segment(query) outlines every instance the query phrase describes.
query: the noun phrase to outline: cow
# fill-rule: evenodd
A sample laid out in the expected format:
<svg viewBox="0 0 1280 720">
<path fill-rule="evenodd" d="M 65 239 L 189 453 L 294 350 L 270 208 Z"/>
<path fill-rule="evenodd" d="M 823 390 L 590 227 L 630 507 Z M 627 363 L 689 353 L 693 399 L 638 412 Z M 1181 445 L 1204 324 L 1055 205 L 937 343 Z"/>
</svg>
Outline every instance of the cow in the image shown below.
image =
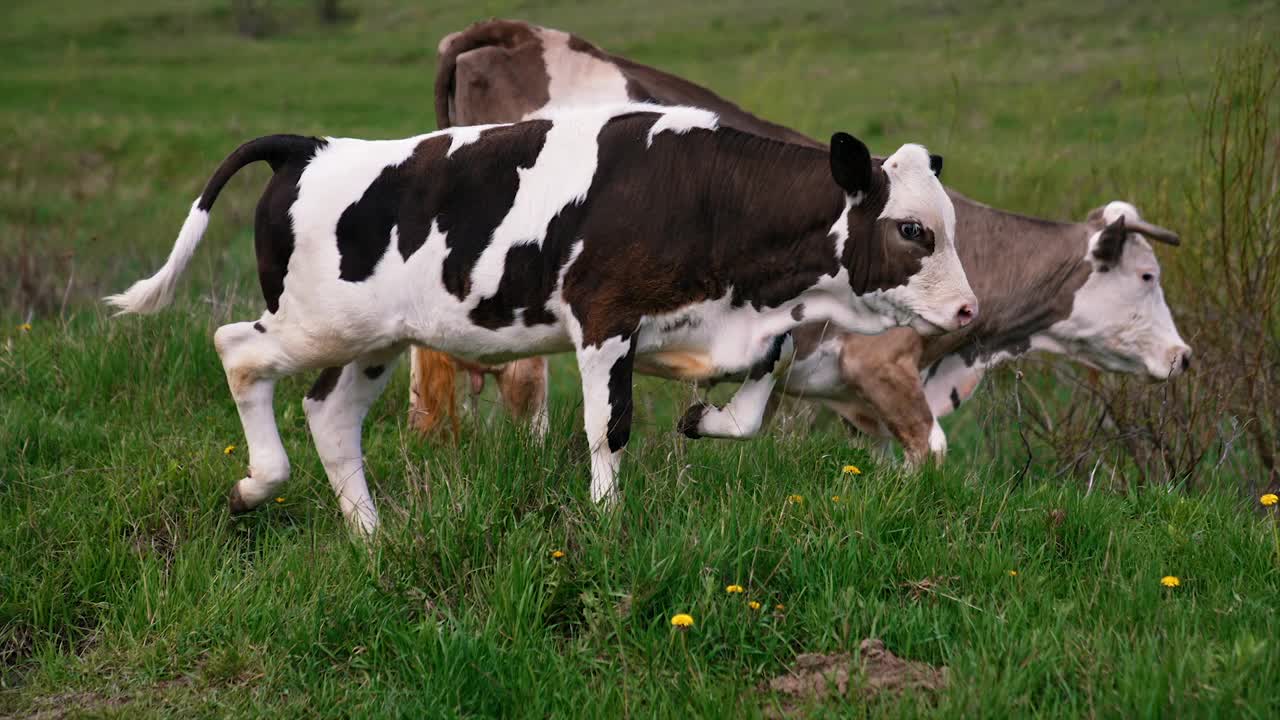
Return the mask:
<svg viewBox="0 0 1280 720">
<path fill-rule="evenodd" d="M 907 328 L 893 329 L 871 339 L 817 323 L 806 323 L 791 335 L 796 361 L 788 367 L 781 391 L 823 401 L 861 431 L 900 442 L 909 465 L 945 455 L 946 437 L 937 420 L 969 398 L 987 369 L 1036 349 L 1061 354 L 1090 366 L 1166 380 L 1189 368 L 1191 349 L 1180 338 L 1159 285 L 1159 265 L 1148 240 L 1177 245 L 1178 235 L 1143 220 L 1134 205 L 1120 200 L 1106 204 L 1078 223 L 1055 222 L 994 209 L 948 189 L 957 214 L 961 258 L 984 309 L 980 319 L 960 333 L 927 339 Z M 609 53 L 574 35 L 509 19 L 482 22 L 444 38 L 439 45 L 439 67 L 435 82 L 437 123 L 497 121 L 532 116 L 551 108 L 630 98 L 666 104 L 693 103 L 717 112 L 723 124 L 793 144 L 822 148 L 815 139 L 756 117 L 710 91 L 681 78 Z M 413 351 L 410 415 L 428 427 L 452 415 L 455 367 L 447 356 L 421 349 Z M 679 424 L 688 436 L 749 437 L 760 428 L 754 417 L 709 428 L 696 407 Z M 545 367 L 527 371 L 513 362 L 498 371 L 526 378 L 545 399 Z M 759 406 L 763 387 L 750 383 L 742 390 Z M 744 405 L 736 395 L 730 405 Z"/>
<path fill-rule="evenodd" d="M 976 316 L 976 303 L 956 253 L 953 208 L 934 172 L 940 163 L 920 145 L 904 145 L 883 161 L 873 160 L 865 145 L 845 132 L 833 135 L 829 151 L 789 144 L 720 126 L 716 113 L 697 108 L 626 104 L 578 109 L 519 123 L 456 127 L 405 139 L 380 141 L 276 135 L 251 140 L 227 156 L 195 200 L 166 263 L 156 274 L 105 300 L 122 313 L 153 313 L 171 302 L 177 281 L 200 241 L 219 191 L 243 166 L 263 160 L 274 169 L 255 215 L 255 246 L 266 311 L 257 319 L 218 327 L 214 339 L 249 447 L 249 472 L 228 492 L 231 511 L 244 513 L 272 497 L 291 469 L 274 421 L 273 394 L 277 379 L 306 370 L 322 370 L 303 403 L 313 440 L 349 525 L 366 534 L 379 522 L 362 470 L 361 427 L 368 409 L 387 383 L 392 365 L 410 342 L 485 363 L 547 353 L 574 352 L 581 372 L 593 502 L 610 503 L 616 498 L 615 478 L 631 427 L 633 368 L 638 361 L 682 368 L 685 378 L 706 379 L 738 373 L 761 377 L 772 372 L 783 338 L 805 317 L 872 334 L 901 324 L 928 335 L 956 330 Z"/>
</svg>

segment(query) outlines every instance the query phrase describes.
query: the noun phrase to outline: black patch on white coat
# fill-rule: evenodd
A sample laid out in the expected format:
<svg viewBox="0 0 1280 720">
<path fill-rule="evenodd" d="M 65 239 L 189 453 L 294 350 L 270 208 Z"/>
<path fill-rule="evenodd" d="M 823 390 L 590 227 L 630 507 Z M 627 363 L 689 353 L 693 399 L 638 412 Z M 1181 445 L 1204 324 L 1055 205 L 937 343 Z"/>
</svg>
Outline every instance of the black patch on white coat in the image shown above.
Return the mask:
<svg viewBox="0 0 1280 720">
<path fill-rule="evenodd" d="M 447 187 L 436 190 L 440 207 L 439 228 L 445 234 L 449 252 L 443 264 L 442 279 L 447 290 L 461 300 L 469 296 L 473 269 L 489 242 L 494 231 L 512 208 L 519 184 L 518 168 L 532 168 L 543 148 L 546 136 L 552 125 L 551 121 L 539 120 L 484 131 L 476 142 L 460 147 L 448 160 Z"/>
<path fill-rule="evenodd" d="M 266 334 L 267 330 L 260 322 L 256 322 L 252 325 L 257 332 Z"/>
<path fill-rule="evenodd" d="M 962 401 L 957 388 L 953 387 L 950 394 L 950 400 L 953 406 L 954 411 L 960 408 Z"/>
<path fill-rule="evenodd" d="M 791 313 L 792 319 L 798 322 L 803 321 L 805 307 L 803 303 L 798 304 L 792 309 Z"/>
<path fill-rule="evenodd" d="M 306 398 L 317 402 L 324 401 L 335 388 L 341 376 L 343 367 L 330 367 L 323 370 L 313 385 L 307 393 Z"/>
<path fill-rule="evenodd" d="M 775 337 L 764 357 L 750 368 L 747 376 L 749 380 L 757 380 L 773 372 L 776 365 L 781 356 L 781 350 L 787 335 L 783 334 Z"/>
<path fill-rule="evenodd" d="M 482 299 L 468 317 L 481 328 L 496 329 L 513 324 L 517 310 L 523 310 L 521 317 L 525 326 L 554 324 L 558 320 L 546 307 L 576 238 L 574 231 L 580 224 L 586 208 L 585 203 L 576 203 L 565 207 L 550 221 L 545 229 L 542 245 L 528 244 L 510 248 L 504 261 L 502 276 L 495 294 Z"/>
<path fill-rule="evenodd" d="M 336 235 L 340 258 L 340 279 L 358 283 L 370 277 L 389 246 L 392 227 L 398 231 L 397 248 L 405 261 L 425 242 L 434 221 L 444 234 L 449 253 L 443 263 L 442 280 L 447 290 L 461 300 L 470 293 L 471 273 L 495 230 L 512 208 L 519 183 L 518 169 L 532 167 L 542 149 L 551 121 L 533 121 L 483 131 L 478 141 L 461 146 L 451 156 L 445 157 L 453 138 L 441 135 L 421 142 L 405 162 L 384 168 L 358 201 L 347 207 L 339 219 Z"/>
<path fill-rule="evenodd" d="M 385 370 L 385 365 L 377 365 L 368 367 L 363 370 L 364 375 L 370 380 L 374 380 L 381 376 L 381 375 Z"/>
<path fill-rule="evenodd" d="M 611 452 L 616 452 L 624 447 L 628 443 L 632 421 L 633 409 L 632 380 L 636 348 L 634 340 L 626 337 L 629 344 L 628 353 L 616 361 L 610 370 L 608 385 L 610 412 L 607 434 L 608 445 Z"/>
<path fill-rule="evenodd" d="M 340 256 L 340 279 L 350 282 L 361 282 L 370 277 L 389 246 L 391 230 L 396 226 L 408 180 L 402 165 L 385 167 L 367 188 L 361 198 L 343 211 L 336 226 L 337 243 Z"/>
</svg>

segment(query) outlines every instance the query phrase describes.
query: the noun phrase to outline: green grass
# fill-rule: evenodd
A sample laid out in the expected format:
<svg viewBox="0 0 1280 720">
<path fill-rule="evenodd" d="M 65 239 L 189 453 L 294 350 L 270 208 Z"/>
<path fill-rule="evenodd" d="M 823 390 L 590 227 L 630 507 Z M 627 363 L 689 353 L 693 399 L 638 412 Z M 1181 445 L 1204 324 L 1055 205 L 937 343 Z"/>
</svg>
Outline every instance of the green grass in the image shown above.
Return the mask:
<svg viewBox="0 0 1280 720">
<path fill-rule="evenodd" d="M 949 668 L 951 686 L 937 694 L 835 699 L 812 711 L 841 715 L 1276 716 L 1280 659 L 1273 615 L 1280 602 L 1276 514 L 1260 515 L 1228 488 L 1188 496 L 1158 488 L 1121 496 L 1060 484 L 1036 464 L 1029 477 L 1011 479 L 1016 459 L 986 456 L 973 409 L 947 421 L 954 451 L 946 470 L 907 475 L 853 447 L 830 421 L 796 421 L 754 443 L 688 442 L 673 436 L 674 418 L 695 395 L 689 387 L 643 380 L 618 511 L 598 513 L 587 499 L 587 464 L 572 362 L 556 359 L 551 437 L 538 444 L 482 402 L 457 447 L 428 445 L 406 431 L 403 368 L 366 423 L 366 459 L 386 528 L 371 548 L 350 542 L 308 436 L 299 401 L 309 377 L 281 385 L 276 410 L 295 472 L 280 502 L 235 520 L 225 513 L 225 491 L 244 471 L 243 437 L 210 340 L 215 326 L 259 312 L 249 225 L 264 169 L 228 187 L 175 308 L 156 318 L 109 319 L 92 301 L 158 267 L 190 203 L 218 161 L 241 140 L 275 131 L 395 138 L 431 127 L 430 88 L 437 39 L 479 17 L 504 14 L 577 31 L 611 49 L 703 81 L 761 114 L 819 136 L 850 129 L 882 152 L 919 140 L 947 155 L 947 182 L 978 199 L 1025 212 L 1073 218 L 1114 197 L 1167 208 L 1190 174 L 1198 123 L 1190 110 L 1208 88 L 1218 50 L 1276 36 L 1280 19 L 1268 4 L 1168 2 L 1156 8 L 1082 0 L 1065 7 L 975 2 L 956 8 L 904 0 L 882 6 L 694 3 L 361 3 L 354 23 L 327 28 L 310 19 L 308 2 L 273 2 L 283 33 L 256 42 L 236 35 L 227 3 L 129 0 L 6 6 L 0 29 L 0 217 L 0 529 L 0 715 L 381 716 L 753 716 L 772 701 L 753 689 L 804 652 L 844 651 L 877 636 L 897 655 Z M 691 612 L 697 625 L 683 634 L 668 625 L 673 612 Z M 1164 574 L 1180 576 L 1181 588 L 1160 588 Z"/>
</svg>

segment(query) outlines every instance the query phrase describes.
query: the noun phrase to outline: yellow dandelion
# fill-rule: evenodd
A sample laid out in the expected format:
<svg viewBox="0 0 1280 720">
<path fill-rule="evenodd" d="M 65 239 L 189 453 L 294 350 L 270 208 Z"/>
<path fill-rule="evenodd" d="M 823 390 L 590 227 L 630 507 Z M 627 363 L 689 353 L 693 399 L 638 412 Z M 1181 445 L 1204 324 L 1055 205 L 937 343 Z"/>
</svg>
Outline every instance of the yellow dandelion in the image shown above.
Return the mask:
<svg viewBox="0 0 1280 720">
<path fill-rule="evenodd" d="M 791 504 L 801 504 L 804 500 L 803 496 L 798 494 L 793 494 L 788 497 L 788 502 Z"/>
<path fill-rule="evenodd" d="M 277 504 L 281 504 L 285 502 L 285 498 L 283 497 L 278 497 L 274 500 Z"/>
<path fill-rule="evenodd" d="M 23 323 L 16 328 L 22 332 L 28 332 L 32 330 L 32 325 L 29 323 Z"/>
<path fill-rule="evenodd" d="M 694 620 L 691 615 L 684 613 L 675 614 L 671 619 L 672 626 L 683 629 L 686 629 L 694 625 Z"/>
<path fill-rule="evenodd" d="M 740 594 L 744 592 L 744 588 L 737 584 L 732 584 L 725 587 L 726 593 L 735 594 Z"/>
<path fill-rule="evenodd" d="M 1162 586 L 1170 588 L 1175 588 L 1180 586 L 1180 579 L 1176 576 L 1168 575 L 1170 576 L 1164 576 L 1160 581 Z"/>
<path fill-rule="evenodd" d="M 566 553 L 561 550 L 556 549 L 550 553 L 551 557 L 556 560 L 560 560 L 566 556 Z"/>
<path fill-rule="evenodd" d="M 225 447 L 223 451 L 225 455 L 230 455 L 235 451 L 236 447 L 234 444 Z"/>
<path fill-rule="evenodd" d="M 1007 574 L 1011 577 L 1016 577 L 1019 573 L 1015 570 L 1009 570 Z"/>
<path fill-rule="evenodd" d="M 853 465 L 845 465 L 842 470 L 843 474 L 847 474 L 856 475 L 861 474 L 861 470 L 857 466 Z"/>
<path fill-rule="evenodd" d="M 839 503 L 841 499 L 842 498 L 838 495 L 833 495 L 830 500 L 834 503 Z"/>
<path fill-rule="evenodd" d="M 748 606 L 752 611 L 757 611 L 761 608 L 761 604 L 757 601 L 751 600 L 753 601 L 749 601 Z"/>
<path fill-rule="evenodd" d="M 776 604 L 774 609 L 779 612 L 783 611 L 786 609 L 784 604 L 778 603 L 780 604 Z"/>
<path fill-rule="evenodd" d="M 1268 493 L 1261 496 L 1260 499 L 1261 504 L 1268 507 L 1276 505 L 1280 500 L 1280 496 L 1274 493 Z"/>
</svg>

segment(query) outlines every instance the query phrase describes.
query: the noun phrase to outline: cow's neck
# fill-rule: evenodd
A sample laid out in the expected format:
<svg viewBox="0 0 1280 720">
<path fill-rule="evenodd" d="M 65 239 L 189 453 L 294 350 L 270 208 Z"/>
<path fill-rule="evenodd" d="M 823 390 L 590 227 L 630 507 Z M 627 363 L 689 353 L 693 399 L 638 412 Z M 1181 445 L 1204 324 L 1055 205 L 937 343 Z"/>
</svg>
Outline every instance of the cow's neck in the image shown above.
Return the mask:
<svg viewBox="0 0 1280 720">
<path fill-rule="evenodd" d="M 1033 349 L 1033 339 L 1056 322 L 1070 316 L 1075 292 L 1086 282 L 1091 269 L 1085 259 L 1089 229 L 1085 224 L 1056 222 L 1006 212 L 978 203 L 949 190 L 956 212 L 959 256 L 980 303 L 979 319 L 960 332 L 927 339 L 922 363 L 928 367 L 946 354 L 960 354 L 968 364 L 989 366 Z"/>
<path fill-rule="evenodd" d="M 699 222 L 706 223 L 710 231 L 707 275 L 725 281 L 736 305 L 749 304 L 759 308 L 779 308 L 802 299 L 805 294 L 849 291 L 847 276 L 839 272 L 841 265 L 834 229 L 848 227 L 844 220 L 848 208 L 846 196 L 831 178 L 829 156 L 825 151 L 782 143 L 730 129 L 721 129 L 712 134 L 717 147 L 701 169 L 707 173 L 707 193 Z M 862 238 L 846 237 L 845 243 L 863 242 Z"/>
</svg>

